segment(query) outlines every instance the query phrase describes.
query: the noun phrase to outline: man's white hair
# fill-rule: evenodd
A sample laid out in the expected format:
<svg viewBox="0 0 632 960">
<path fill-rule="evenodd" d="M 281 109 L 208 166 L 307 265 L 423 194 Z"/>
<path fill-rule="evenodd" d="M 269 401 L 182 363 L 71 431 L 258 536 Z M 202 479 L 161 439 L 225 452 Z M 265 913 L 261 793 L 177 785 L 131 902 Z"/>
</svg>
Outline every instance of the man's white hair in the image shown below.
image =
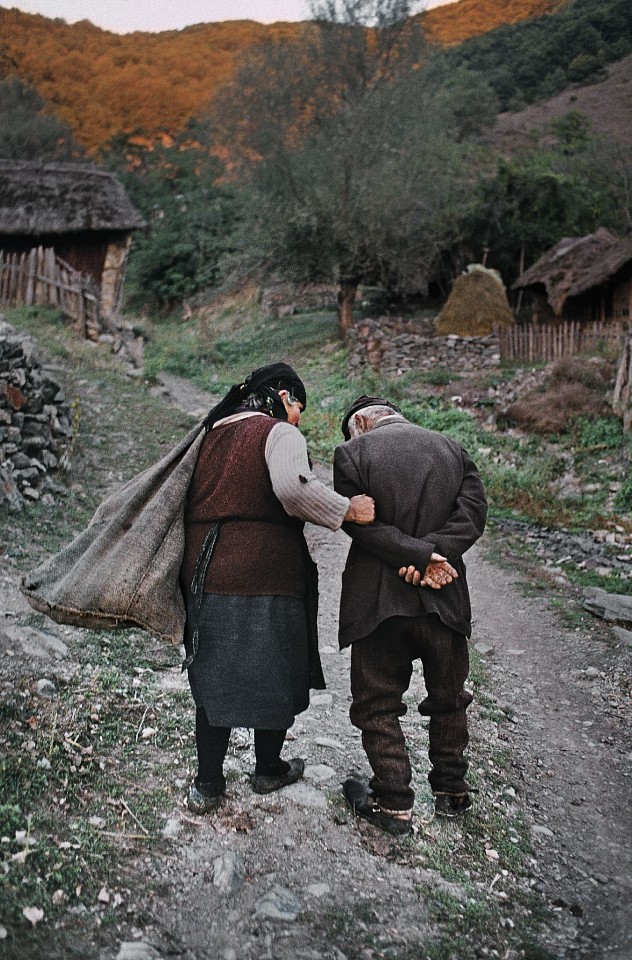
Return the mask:
<svg viewBox="0 0 632 960">
<path fill-rule="evenodd" d="M 396 416 L 405 419 L 391 407 L 381 404 L 379 405 L 375 404 L 370 406 L 364 407 L 354 413 L 348 423 L 348 428 L 350 437 L 358 436 L 365 431 L 359 426 L 358 417 L 366 418 L 372 426 L 385 417 L 390 416 Z"/>
</svg>

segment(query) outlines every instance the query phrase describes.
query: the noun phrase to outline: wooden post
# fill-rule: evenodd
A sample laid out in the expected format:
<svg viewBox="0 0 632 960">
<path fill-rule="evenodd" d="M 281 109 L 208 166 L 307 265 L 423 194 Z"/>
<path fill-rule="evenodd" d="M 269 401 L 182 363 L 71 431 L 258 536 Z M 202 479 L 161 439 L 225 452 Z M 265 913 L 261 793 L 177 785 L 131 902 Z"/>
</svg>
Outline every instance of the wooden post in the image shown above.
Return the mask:
<svg viewBox="0 0 632 960">
<path fill-rule="evenodd" d="M 43 281 L 44 267 L 44 250 L 40 245 L 35 252 L 35 265 L 34 288 L 34 303 L 38 305 L 46 305 L 46 286 Z"/>
<path fill-rule="evenodd" d="M 37 251 L 33 248 L 28 255 L 27 279 L 25 297 L 25 304 L 30 307 L 34 302 L 35 282 L 37 259 Z"/>
<path fill-rule="evenodd" d="M 343 278 L 339 281 L 338 304 L 338 321 L 340 338 L 344 339 L 346 332 L 353 324 L 353 306 L 356 298 L 358 283 L 355 279 L 349 279 Z"/>
<path fill-rule="evenodd" d="M 53 248 L 48 248 L 45 252 L 45 274 L 48 280 L 48 301 L 50 306 L 57 307 L 59 298 L 58 289 L 56 283 L 56 269 L 55 256 Z"/>
<path fill-rule="evenodd" d="M 623 428 L 626 433 L 632 430 L 632 325 L 629 325 L 625 335 L 614 388 L 612 404 L 614 412 L 623 419 Z"/>
<path fill-rule="evenodd" d="M 23 252 L 18 261 L 15 265 L 17 268 L 15 283 L 14 301 L 16 305 L 20 305 L 24 303 L 26 299 L 27 267 L 27 254 Z"/>
<path fill-rule="evenodd" d="M 5 281 L 3 285 L 3 302 L 8 303 L 14 303 L 17 293 L 17 278 L 18 257 L 15 253 L 6 257 L 4 266 L 5 268 Z"/>
</svg>

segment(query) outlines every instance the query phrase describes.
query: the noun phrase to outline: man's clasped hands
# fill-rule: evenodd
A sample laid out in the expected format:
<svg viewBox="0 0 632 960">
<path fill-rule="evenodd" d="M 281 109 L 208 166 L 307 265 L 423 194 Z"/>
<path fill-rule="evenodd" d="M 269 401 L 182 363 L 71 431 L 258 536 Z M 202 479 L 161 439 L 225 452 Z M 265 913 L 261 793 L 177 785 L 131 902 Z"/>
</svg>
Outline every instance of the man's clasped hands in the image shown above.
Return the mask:
<svg viewBox="0 0 632 960">
<path fill-rule="evenodd" d="M 432 553 L 431 559 L 423 573 L 413 565 L 400 567 L 398 575 L 408 583 L 421 587 L 427 586 L 433 589 L 439 589 L 451 583 L 458 578 L 458 573 L 446 558 L 437 553 Z M 352 498 L 349 512 L 345 519 L 354 520 L 361 525 L 372 523 L 375 518 L 375 507 L 373 497 L 362 494 Z"/>
<path fill-rule="evenodd" d="M 428 586 L 434 589 L 439 589 L 449 584 L 458 577 L 458 573 L 445 558 L 434 552 L 423 574 L 412 565 L 399 568 L 399 575 L 408 583 L 418 586 Z"/>
</svg>

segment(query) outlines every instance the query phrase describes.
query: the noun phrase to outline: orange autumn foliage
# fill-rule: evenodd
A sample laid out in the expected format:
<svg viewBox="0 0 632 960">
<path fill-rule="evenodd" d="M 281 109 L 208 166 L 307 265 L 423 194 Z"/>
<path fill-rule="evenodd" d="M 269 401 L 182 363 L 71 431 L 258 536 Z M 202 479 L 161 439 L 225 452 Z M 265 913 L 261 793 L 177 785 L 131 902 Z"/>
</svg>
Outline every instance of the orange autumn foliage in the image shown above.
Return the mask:
<svg viewBox="0 0 632 960">
<path fill-rule="evenodd" d="M 93 153 L 117 134 L 141 131 L 150 139 L 184 130 L 188 120 L 204 111 L 218 88 L 233 76 L 238 59 L 252 46 L 265 41 L 295 39 L 304 26 L 298 23 L 259 24 L 252 21 L 228 21 L 195 25 L 179 31 L 119 35 L 99 29 L 86 20 L 69 26 L 65 21 L 0 7 L 0 78 L 16 75 L 36 88 L 61 119 L 70 124 L 77 142 Z M 560 6 L 560 0 L 505 0 L 502 5 L 495 0 L 459 0 L 421 15 L 430 39 L 447 46 L 505 24 L 548 13 Z"/>
<path fill-rule="evenodd" d="M 567 0 L 505 0 L 501 3 L 496 0 L 460 0 L 431 10 L 424 15 L 424 25 L 430 39 L 444 46 L 452 46 L 506 24 L 511 24 L 545 15 L 560 9 Z"/>
</svg>

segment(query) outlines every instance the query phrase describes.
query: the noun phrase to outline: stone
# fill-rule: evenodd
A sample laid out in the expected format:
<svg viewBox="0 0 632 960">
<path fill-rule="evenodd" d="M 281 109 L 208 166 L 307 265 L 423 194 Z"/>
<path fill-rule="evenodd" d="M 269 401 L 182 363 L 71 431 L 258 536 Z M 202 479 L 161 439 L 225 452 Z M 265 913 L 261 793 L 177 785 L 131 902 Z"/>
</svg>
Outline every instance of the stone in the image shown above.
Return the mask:
<svg viewBox="0 0 632 960">
<path fill-rule="evenodd" d="M 36 688 L 38 695 L 47 698 L 51 698 L 55 696 L 57 692 L 55 685 L 50 679 L 43 678 L 37 681 Z"/>
<path fill-rule="evenodd" d="M 162 830 L 162 836 L 167 839 L 175 838 L 179 835 L 182 829 L 182 824 L 180 820 L 176 818 L 169 818 L 166 822 Z"/>
<path fill-rule="evenodd" d="M 613 626 L 613 632 L 617 640 L 621 643 L 626 646 L 632 647 L 632 631 L 626 629 L 622 627 Z"/>
<path fill-rule="evenodd" d="M 319 898 L 329 893 L 331 889 L 328 884 L 324 883 L 315 883 L 308 885 L 307 890 L 308 894 L 315 897 Z"/>
<path fill-rule="evenodd" d="M 161 955 L 150 943 L 142 941 L 132 941 L 122 942 L 116 960 L 161 960 Z"/>
<path fill-rule="evenodd" d="M 213 885 L 222 896 L 230 897 L 236 895 L 243 885 L 245 877 L 245 865 L 242 856 L 234 851 L 227 851 L 215 859 L 213 865 Z"/>
<path fill-rule="evenodd" d="M 531 833 L 537 836 L 554 837 L 554 833 L 548 828 L 542 825 L 535 824 L 531 826 Z"/>
<path fill-rule="evenodd" d="M 482 655 L 487 655 L 493 651 L 493 646 L 489 643 L 482 641 L 480 641 L 474 644 L 475 649 Z"/>
<path fill-rule="evenodd" d="M 333 702 L 333 695 L 329 693 L 322 693 L 311 696 L 310 701 L 310 706 L 317 707 L 330 707 Z"/>
<path fill-rule="evenodd" d="M 336 774 L 335 770 L 327 765 L 323 764 L 316 764 L 314 765 L 308 765 L 305 770 L 304 775 L 305 780 L 320 783 L 327 782 L 337 775 Z"/>
<path fill-rule="evenodd" d="M 307 784 L 303 783 L 296 783 L 284 789 L 283 796 L 287 799 L 298 805 L 318 809 L 325 809 L 327 806 L 327 801 L 322 792 Z"/>
<path fill-rule="evenodd" d="M 287 922 L 292 922 L 296 920 L 302 911 L 301 901 L 288 889 L 275 885 L 271 890 L 260 898 L 255 905 L 255 917 L 261 919 L 277 920 Z"/>
<path fill-rule="evenodd" d="M 595 615 L 613 623 L 623 626 L 632 625 L 632 596 L 609 593 L 601 588 L 597 587 L 588 587 L 583 590 L 584 598 L 584 608 Z"/>
<path fill-rule="evenodd" d="M 345 748 L 343 743 L 339 741 L 332 738 L 324 737 L 314 737 L 314 743 L 319 746 L 326 747 L 337 750 L 344 750 Z"/>
</svg>

